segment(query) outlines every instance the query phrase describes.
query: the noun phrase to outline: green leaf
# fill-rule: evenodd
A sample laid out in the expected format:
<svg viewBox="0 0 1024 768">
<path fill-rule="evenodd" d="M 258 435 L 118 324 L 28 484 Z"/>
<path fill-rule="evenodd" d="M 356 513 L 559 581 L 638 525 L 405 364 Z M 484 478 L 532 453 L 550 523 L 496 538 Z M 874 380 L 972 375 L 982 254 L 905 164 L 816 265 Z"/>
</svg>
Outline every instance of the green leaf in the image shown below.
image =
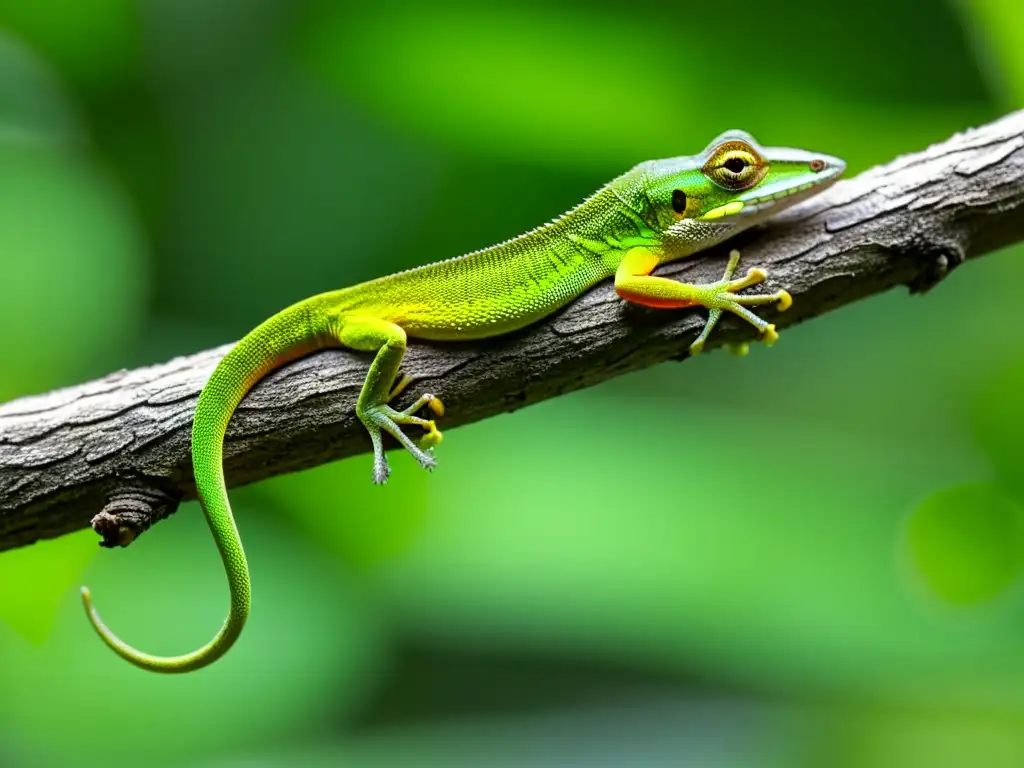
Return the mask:
<svg viewBox="0 0 1024 768">
<path fill-rule="evenodd" d="M 947 603 L 964 606 L 990 601 L 1003 592 L 1019 576 L 1024 550 L 1024 510 L 992 484 L 971 483 L 954 486 L 937 491 L 920 504 L 907 521 L 905 541 L 910 563 L 929 590 Z"/>
</svg>

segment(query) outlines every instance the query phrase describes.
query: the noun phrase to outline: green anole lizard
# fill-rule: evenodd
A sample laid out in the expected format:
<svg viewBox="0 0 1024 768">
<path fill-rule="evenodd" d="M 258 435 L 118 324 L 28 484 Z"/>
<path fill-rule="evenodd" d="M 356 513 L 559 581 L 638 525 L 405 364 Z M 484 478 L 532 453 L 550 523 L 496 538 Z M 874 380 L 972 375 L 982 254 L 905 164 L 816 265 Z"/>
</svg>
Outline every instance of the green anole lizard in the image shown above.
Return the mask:
<svg viewBox="0 0 1024 768">
<path fill-rule="evenodd" d="M 746 307 L 774 303 L 783 311 L 792 301 L 787 291 L 750 295 L 737 292 L 765 281 L 767 273 L 755 267 L 739 278 L 733 277 L 740 255 L 733 250 L 721 281 L 704 284 L 686 284 L 650 274 L 661 264 L 700 252 L 827 188 L 846 168 L 839 158 L 795 149 L 762 147 L 747 133 L 732 130 L 719 136 L 699 155 L 644 162 L 613 180 L 560 218 L 518 237 L 489 248 L 302 300 L 268 319 L 240 340 L 219 363 L 201 392 L 193 420 L 192 455 L 198 497 L 226 569 L 230 590 L 230 613 L 217 635 L 205 647 L 178 657 L 157 657 L 137 651 L 116 637 L 99 618 L 86 587 L 81 592 L 89 619 L 104 642 L 123 658 L 144 669 L 161 672 L 184 672 L 204 667 L 222 656 L 238 638 L 250 610 L 250 579 L 242 544 L 231 512 L 222 467 L 222 443 L 233 411 L 253 385 L 274 368 L 319 349 L 338 346 L 374 355 L 356 404 L 356 413 L 369 432 L 374 452 L 373 481 L 385 483 L 389 470 L 382 443 L 382 432 L 391 435 L 426 469 L 435 467 L 432 448 L 442 439 L 434 420 L 416 415 L 425 408 L 440 417 L 444 410 L 439 398 L 426 393 L 402 411 L 388 405 L 412 379 L 399 371 L 409 338 L 451 342 L 496 337 L 519 330 L 555 312 L 599 282 L 614 276 L 616 292 L 626 301 L 664 309 L 703 306 L 710 317 L 689 350 L 698 354 L 723 311 L 734 313 L 756 327 L 768 345 L 777 339 L 776 329 Z M 419 446 L 403 433 L 402 425 L 424 429 Z"/>
</svg>

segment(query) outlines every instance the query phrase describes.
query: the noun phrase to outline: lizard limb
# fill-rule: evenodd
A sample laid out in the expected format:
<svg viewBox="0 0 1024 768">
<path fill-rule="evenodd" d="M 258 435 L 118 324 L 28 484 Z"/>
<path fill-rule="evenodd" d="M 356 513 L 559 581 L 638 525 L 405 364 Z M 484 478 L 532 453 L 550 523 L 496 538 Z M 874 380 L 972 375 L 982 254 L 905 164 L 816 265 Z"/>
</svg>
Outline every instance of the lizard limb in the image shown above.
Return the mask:
<svg viewBox="0 0 1024 768">
<path fill-rule="evenodd" d="M 344 346 L 355 350 L 377 352 L 371 364 L 356 404 L 356 413 L 369 432 L 374 450 L 373 481 L 378 484 L 385 483 L 390 473 L 381 438 L 382 431 L 391 435 L 426 469 L 433 469 L 437 462 L 430 454 L 416 445 L 399 427 L 404 424 L 422 427 L 426 432 L 424 443 L 428 447 L 440 441 L 441 435 L 433 421 L 414 416 L 414 412 L 438 399 L 427 393 L 409 408 L 399 411 L 387 405 L 391 398 L 407 386 L 407 381 L 394 385 L 406 348 L 406 333 L 401 327 L 388 321 L 372 317 L 354 315 L 341 318 L 337 340 Z"/>
<path fill-rule="evenodd" d="M 688 284 L 650 274 L 660 262 L 659 254 L 650 248 L 638 247 L 627 252 L 615 273 L 616 292 L 625 300 L 656 308 L 681 308 L 693 306 L 703 306 L 709 309 L 709 317 L 700 334 L 690 347 L 691 354 L 697 354 L 702 350 L 705 342 L 724 311 L 729 311 L 750 323 L 760 332 L 762 341 L 769 345 L 779 338 L 774 325 L 764 321 L 745 307 L 749 305 L 760 305 L 777 302 L 781 311 L 791 306 L 792 300 L 788 292 L 782 290 L 769 294 L 739 296 L 736 292 L 765 281 L 767 274 L 763 269 L 751 268 L 743 278 L 732 279 L 740 257 L 739 251 L 733 250 L 722 279 L 713 283 L 701 284 Z"/>
</svg>

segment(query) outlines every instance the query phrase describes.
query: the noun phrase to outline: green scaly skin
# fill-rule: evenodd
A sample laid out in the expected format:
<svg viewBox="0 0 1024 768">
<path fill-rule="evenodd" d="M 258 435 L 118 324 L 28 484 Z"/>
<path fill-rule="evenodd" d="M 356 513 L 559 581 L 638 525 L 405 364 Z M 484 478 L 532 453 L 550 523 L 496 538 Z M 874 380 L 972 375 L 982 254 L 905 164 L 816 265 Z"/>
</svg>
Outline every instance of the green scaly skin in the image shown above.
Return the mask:
<svg viewBox="0 0 1024 768">
<path fill-rule="evenodd" d="M 746 308 L 776 302 L 780 311 L 791 304 L 788 292 L 741 296 L 737 292 L 764 281 L 765 271 L 753 268 L 738 280 L 732 277 L 740 256 L 734 251 L 721 281 L 693 286 L 650 274 L 658 265 L 700 252 L 826 188 L 844 171 L 845 163 L 834 157 L 787 148 L 762 148 L 746 132 L 730 131 L 719 136 L 699 155 L 644 162 L 617 178 L 557 220 L 494 247 L 306 299 L 269 318 L 241 340 L 222 360 L 202 391 L 195 414 L 192 443 L 194 473 L 199 499 L 227 572 L 231 601 L 227 620 L 211 642 L 190 654 L 162 658 L 139 652 L 116 637 L 100 619 L 84 586 L 81 593 L 89 618 L 103 641 L 123 658 L 144 669 L 167 673 L 195 670 L 220 658 L 238 638 L 250 610 L 250 581 L 244 552 L 231 512 L 222 469 L 222 443 L 232 413 L 250 388 L 271 370 L 316 349 L 339 346 L 375 354 L 355 408 L 371 437 L 374 450 L 373 481 L 383 484 L 390 473 L 382 445 L 382 432 L 394 436 L 425 469 L 436 466 L 431 449 L 442 438 L 433 421 L 416 415 L 424 406 L 438 416 L 444 414 L 440 400 L 427 393 L 401 412 L 387 405 L 411 380 L 398 375 L 408 337 L 448 342 L 495 337 L 523 328 L 553 313 L 599 282 L 614 276 L 617 293 L 626 300 L 657 308 L 707 307 L 710 316 L 690 351 L 698 353 L 724 310 L 736 314 L 755 326 L 766 344 L 778 338 L 774 327 Z M 408 424 L 425 430 L 418 447 L 400 428 Z"/>
</svg>

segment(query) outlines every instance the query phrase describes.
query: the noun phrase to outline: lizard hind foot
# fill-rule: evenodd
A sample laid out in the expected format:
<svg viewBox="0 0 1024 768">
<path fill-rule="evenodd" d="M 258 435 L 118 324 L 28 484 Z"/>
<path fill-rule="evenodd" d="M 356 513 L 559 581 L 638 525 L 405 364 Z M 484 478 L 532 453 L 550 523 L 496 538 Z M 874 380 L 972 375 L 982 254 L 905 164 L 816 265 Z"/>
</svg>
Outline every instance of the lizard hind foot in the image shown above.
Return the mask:
<svg viewBox="0 0 1024 768">
<path fill-rule="evenodd" d="M 380 434 L 385 431 L 397 440 L 423 468 L 430 470 L 436 467 L 437 463 L 430 450 L 441 441 L 442 436 L 434 421 L 415 416 L 413 412 L 423 406 L 417 401 L 416 407 L 398 411 L 385 404 L 367 408 L 360 416 L 370 433 L 374 451 L 374 483 L 381 484 L 385 483 L 390 473 Z M 402 430 L 401 425 L 419 426 L 424 429 L 425 433 L 418 447 Z M 425 398 L 433 396 L 423 396 L 423 405 L 430 404 Z"/>
</svg>

